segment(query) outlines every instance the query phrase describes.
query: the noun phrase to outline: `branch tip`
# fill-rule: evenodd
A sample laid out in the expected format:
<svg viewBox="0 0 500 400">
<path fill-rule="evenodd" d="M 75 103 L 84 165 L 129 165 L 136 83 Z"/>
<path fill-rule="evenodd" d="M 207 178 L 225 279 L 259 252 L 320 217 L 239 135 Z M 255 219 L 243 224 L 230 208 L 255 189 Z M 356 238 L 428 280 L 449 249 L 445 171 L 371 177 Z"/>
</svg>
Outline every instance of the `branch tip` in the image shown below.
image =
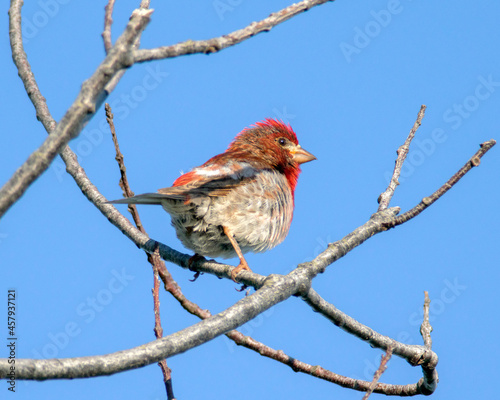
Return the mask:
<svg viewBox="0 0 500 400">
<path fill-rule="evenodd" d="M 397 150 L 397 156 L 392 176 L 387 188 L 379 197 L 379 202 L 378 212 L 387 208 L 395 192 L 395 190 L 399 184 L 399 176 L 400 176 L 402 167 L 406 159 L 410 145 L 418 129 L 421 125 L 421 122 L 425 114 L 426 106 L 422 105 L 417 116 L 417 118 L 406 140 Z"/>
</svg>

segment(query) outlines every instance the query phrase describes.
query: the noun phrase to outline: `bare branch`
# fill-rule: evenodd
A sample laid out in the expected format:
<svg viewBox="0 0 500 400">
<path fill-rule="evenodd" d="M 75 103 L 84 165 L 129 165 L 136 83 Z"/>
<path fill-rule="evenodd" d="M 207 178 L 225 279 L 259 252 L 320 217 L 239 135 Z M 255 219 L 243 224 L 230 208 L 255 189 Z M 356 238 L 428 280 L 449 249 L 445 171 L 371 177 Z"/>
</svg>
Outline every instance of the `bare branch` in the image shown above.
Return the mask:
<svg viewBox="0 0 500 400">
<path fill-rule="evenodd" d="M 245 323 L 271 307 L 295 294 L 307 293 L 312 277 L 322 270 L 324 261 L 320 255 L 318 262 L 302 264 L 285 276 L 271 275 L 264 280 L 259 290 L 236 303 L 225 311 L 174 334 L 136 348 L 103 356 L 86 357 L 71 359 L 43 360 L 17 360 L 18 372 L 18 379 L 56 379 L 106 375 L 150 364 L 182 352 L 206 342 Z M 395 212 L 389 209 L 376 214 L 364 225 L 348 236 L 342 244 L 343 249 L 336 255 L 337 259 L 377 232 L 383 230 L 382 222 L 388 219 Z M 8 372 L 8 364 L 0 360 L 0 378 Z M 163 246 L 159 245 L 159 252 L 165 257 Z M 226 277 L 230 278 L 230 269 L 225 268 Z M 171 253 L 167 252 L 166 256 L 171 257 Z M 245 277 L 251 273 L 244 273 Z M 212 263 L 204 262 L 203 265 Z M 183 261 L 187 265 L 187 260 Z"/>
<path fill-rule="evenodd" d="M 130 67 L 133 63 L 130 56 L 131 50 L 136 39 L 146 27 L 150 19 L 151 10 L 138 9 L 133 12 L 130 20 L 124 32 L 117 41 L 115 45 L 91 77 L 83 84 L 80 92 L 75 101 L 41 146 L 29 156 L 27 160 L 0 190 L 0 217 L 19 199 L 26 190 L 48 167 L 57 154 L 63 150 L 65 145 L 73 138 L 77 137 L 83 127 L 95 113 L 108 94 L 104 89 L 107 84 L 118 71 Z M 27 67 L 16 63 L 21 59 L 27 59 L 23 49 L 21 29 L 21 7 L 23 2 L 19 0 L 12 0 L 9 12 L 10 20 L 10 35 L 14 61 L 19 70 Z"/>
<path fill-rule="evenodd" d="M 318 365 L 312 365 L 301 361 L 286 354 L 282 351 L 273 349 L 237 331 L 231 331 L 225 335 L 234 340 L 236 344 L 240 345 L 258 352 L 262 356 L 267 357 L 287 365 L 295 371 L 307 374 L 343 387 L 359 391 L 368 391 L 373 386 L 372 392 L 395 396 L 412 396 L 420 394 L 419 388 L 419 384 L 401 385 L 395 385 L 375 382 L 375 385 L 370 382 L 351 378 L 334 373 Z"/>
<path fill-rule="evenodd" d="M 418 205 L 394 219 L 387 227 L 393 227 L 402 224 L 415 217 L 445 194 L 450 189 L 468 172 L 474 167 L 480 166 L 481 158 L 497 143 L 493 139 L 480 144 L 480 148 L 466 163 L 457 173 L 452 176 L 449 180 L 430 196 L 424 197 Z"/>
<path fill-rule="evenodd" d="M 261 355 L 287 365 L 295 371 L 307 374 L 344 387 L 361 391 L 365 391 L 370 388 L 371 383 L 366 381 L 358 380 L 337 374 L 319 366 L 315 366 L 301 361 L 284 353 L 283 351 L 274 349 L 236 330 L 232 330 L 225 335 L 238 345 L 259 353 Z M 185 310 L 198 317 L 204 319 L 211 317 L 210 311 L 202 309 L 195 303 L 187 299 L 183 294 L 179 286 L 168 271 L 165 269 L 165 273 L 162 277 L 166 289 L 181 305 Z M 395 385 L 379 383 L 372 386 L 374 392 L 388 395 L 409 396 L 420 394 L 420 384 L 402 385 Z M 314 290 L 310 289 L 309 293 Z"/>
<path fill-rule="evenodd" d="M 296 270 L 303 269 L 307 270 L 309 286 L 311 280 L 320 273 L 324 272 L 328 266 L 374 235 L 386 230 L 385 226 L 391 222 L 399 211 L 399 208 L 390 208 L 372 215 L 370 219 L 364 224 L 337 242 L 330 244 L 326 250 L 321 253 L 313 260 L 299 265 Z M 176 251 L 167 246 L 156 241 L 134 235 L 140 240 L 134 241 L 137 246 L 150 253 L 155 251 L 158 246 L 162 258 L 167 261 L 172 262 L 185 269 L 209 273 L 219 277 L 231 279 L 231 272 L 235 267 L 207 260 L 196 260 L 190 265 L 188 264 L 189 256 Z M 256 289 L 260 288 L 267 277 L 248 271 L 243 271 L 237 276 L 240 282 Z M 127 226 L 121 225 L 119 227 L 124 234 L 132 238 L 134 231 L 134 227 L 129 223 Z M 114 209 L 110 214 L 111 216 L 110 220 L 113 224 L 115 220 L 114 216 L 119 213 L 113 206 L 108 205 Z M 304 289 L 303 293 L 307 293 Z"/>
<path fill-rule="evenodd" d="M 339 310 L 333 305 L 324 300 L 312 287 L 302 299 L 316 311 L 347 332 L 370 344 L 371 347 L 378 348 L 386 351 L 391 348 L 391 352 L 406 360 L 413 366 L 422 364 L 424 357 L 426 363 L 437 364 L 437 355 L 431 352 L 429 353 L 427 348 L 417 345 L 410 345 L 398 342 L 390 337 L 382 335 Z"/>
<path fill-rule="evenodd" d="M 271 274 L 260 289 L 254 293 L 245 297 L 224 311 L 198 323 L 173 334 L 143 345 L 128 350 L 100 356 L 59 359 L 36 360 L 28 359 L 16 359 L 16 378 L 41 380 L 50 379 L 68 379 L 107 375 L 144 366 L 181 353 L 205 343 L 221 335 L 242 325 L 276 304 L 280 303 L 299 291 L 308 278 L 304 268 L 298 268 L 282 278 Z M 5 378 L 10 370 L 10 366 L 7 359 L 0 359 L 0 379 Z"/>
<path fill-rule="evenodd" d="M 387 208 L 394 194 L 396 188 L 399 184 L 399 178 L 403 164 L 409 151 L 410 144 L 414 137 L 417 130 L 420 126 L 423 118 L 425 114 L 426 106 L 422 105 L 418 114 L 416 121 L 403 145 L 398 148 L 397 153 L 397 158 L 395 162 L 395 166 L 391 180 L 385 192 L 380 195 L 378 199 L 379 204 L 378 211 L 380 211 Z"/>
<path fill-rule="evenodd" d="M 199 53 L 204 54 L 214 53 L 242 42 L 260 33 L 269 31 L 274 27 L 311 8 L 333 0 L 304 0 L 272 14 L 268 17 L 258 22 L 254 22 L 244 28 L 225 35 L 207 40 L 194 41 L 190 40 L 169 46 L 165 46 L 153 49 L 147 49 L 137 50 L 134 55 L 134 62 L 138 63 L 143 62 Z"/>
<path fill-rule="evenodd" d="M 25 90 L 35 107 L 36 113 L 36 117 L 43 125 L 48 133 L 54 130 L 56 123 L 50 114 L 46 101 L 40 91 L 29 63 L 23 45 L 21 22 L 21 9 L 23 2 L 20 0 L 12 0 L 9 12 L 9 29 L 10 43 L 12 50 L 12 55 L 14 63 L 17 67 L 19 76 L 24 84 Z"/>
</svg>

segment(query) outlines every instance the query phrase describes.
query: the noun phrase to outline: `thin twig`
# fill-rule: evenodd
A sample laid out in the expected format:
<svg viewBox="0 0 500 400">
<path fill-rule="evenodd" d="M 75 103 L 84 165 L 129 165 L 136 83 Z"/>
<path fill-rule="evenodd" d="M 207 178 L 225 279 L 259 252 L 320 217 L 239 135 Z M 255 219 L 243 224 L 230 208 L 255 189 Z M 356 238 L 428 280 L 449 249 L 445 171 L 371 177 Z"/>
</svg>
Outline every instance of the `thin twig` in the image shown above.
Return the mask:
<svg viewBox="0 0 500 400">
<path fill-rule="evenodd" d="M 375 389 L 380 378 L 387 368 L 387 364 L 390 359 L 392 355 L 392 349 L 390 346 L 382 357 L 381 360 L 379 367 L 375 373 L 372 382 L 371 382 L 367 391 L 363 397 L 362 400 L 368 400 L 368 399 Z"/>
<path fill-rule="evenodd" d="M 152 292 L 153 296 L 154 303 L 154 307 L 155 323 L 154 332 L 157 339 L 163 337 L 163 329 L 161 325 L 160 309 L 159 292 L 159 285 L 158 268 L 157 264 L 160 259 L 159 252 L 157 251 L 151 255 L 153 259 L 153 263 L 152 264 L 153 268 L 154 284 Z"/>
<path fill-rule="evenodd" d="M 397 157 L 392 177 L 386 191 L 381 194 L 378 199 L 379 204 L 378 211 L 384 210 L 388 207 L 391 200 L 394 194 L 396 188 L 399 184 L 399 178 L 403 164 L 409 151 L 410 144 L 414 137 L 417 130 L 420 126 L 423 118 L 425 114 L 426 106 L 422 105 L 418 114 L 415 122 L 408 136 L 403 145 L 398 148 L 397 153 Z"/>
<path fill-rule="evenodd" d="M 421 325 L 420 331 L 423 339 L 425 348 L 427 349 L 426 353 L 432 353 L 432 342 L 431 333 L 433 329 L 430 323 L 429 318 L 430 300 L 427 290 L 424 293 L 425 298 L 424 301 L 424 312 L 423 321 Z M 439 381 L 438 372 L 437 374 L 436 365 L 430 365 L 422 362 L 422 369 L 424 376 L 422 379 L 422 393 L 426 395 L 432 394 L 435 390 Z M 437 365 L 437 359 L 436 362 Z"/>
<path fill-rule="evenodd" d="M 163 329 L 161 325 L 160 309 L 159 292 L 159 280 L 158 276 L 159 266 L 162 262 L 158 251 L 155 251 L 155 253 L 151 255 L 154 274 L 154 284 L 152 292 L 153 293 L 154 305 L 155 323 L 154 332 L 157 339 L 163 338 Z M 158 364 L 162 370 L 163 378 L 165 385 L 168 400 L 175 400 L 172 384 L 171 371 L 167 364 L 166 359 L 158 361 Z"/>
<path fill-rule="evenodd" d="M 153 268 L 154 285 L 152 290 L 154 307 L 155 323 L 154 332 L 157 339 L 163 338 L 163 329 L 161 323 L 159 293 L 159 283 L 158 278 L 159 270 L 166 270 L 165 264 L 161 259 L 158 248 L 152 253 L 147 253 L 147 257 L 149 262 Z M 116 154 L 115 158 L 119 166 L 121 176 L 119 184 L 123 192 L 125 197 L 130 197 L 134 195 L 129 185 L 123 155 L 120 150 L 113 118 L 113 114 L 110 106 L 107 102 L 105 105 L 106 118 L 109 125 L 115 149 Z M 168 400 L 174 400 L 171 373 L 171 369 L 167 366 L 166 358 L 158 362 L 163 374 L 163 378 L 166 388 L 167 396 Z M 142 233 L 146 234 L 145 230 L 140 219 L 139 214 L 135 205 L 129 205 L 129 209 L 137 227 Z"/>
<path fill-rule="evenodd" d="M 387 227 L 393 227 L 404 223 L 418 215 L 441 197 L 450 189 L 468 172 L 474 167 L 480 166 L 481 158 L 497 143 L 493 139 L 480 144 L 480 149 L 468 160 L 464 166 L 436 191 L 432 195 L 423 198 L 421 202 L 410 210 L 396 217 Z"/>
<path fill-rule="evenodd" d="M 114 6 L 115 0 L 109 0 L 107 5 L 105 6 L 104 29 L 102 36 L 104 44 L 106 55 L 112 47 L 111 28 L 113 22 L 112 17 Z"/>
<path fill-rule="evenodd" d="M 126 168 L 124 164 L 124 159 L 123 155 L 120 150 L 118 140 L 116 134 L 116 130 L 114 125 L 113 114 L 110 105 L 106 102 L 105 107 L 106 117 L 111 133 L 115 149 L 115 159 L 119 166 L 120 172 L 120 176 L 119 185 L 122 190 L 124 197 L 130 197 L 134 196 L 134 192 L 130 188 L 130 187 L 126 173 Z M 146 232 L 143 226 L 138 212 L 135 204 L 128 205 L 128 209 L 132 216 L 137 228 L 143 233 L 146 234 Z"/>
<path fill-rule="evenodd" d="M 423 321 L 421 325 L 420 331 L 423 339 L 424 340 L 424 344 L 428 349 L 432 349 L 432 339 L 431 337 L 432 327 L 430 324 L 429 319 L 430 299 L 427 291 L 424 291 L 424 297 L 425 295 L 424 304 L 424 316 Z"/>
</svg>

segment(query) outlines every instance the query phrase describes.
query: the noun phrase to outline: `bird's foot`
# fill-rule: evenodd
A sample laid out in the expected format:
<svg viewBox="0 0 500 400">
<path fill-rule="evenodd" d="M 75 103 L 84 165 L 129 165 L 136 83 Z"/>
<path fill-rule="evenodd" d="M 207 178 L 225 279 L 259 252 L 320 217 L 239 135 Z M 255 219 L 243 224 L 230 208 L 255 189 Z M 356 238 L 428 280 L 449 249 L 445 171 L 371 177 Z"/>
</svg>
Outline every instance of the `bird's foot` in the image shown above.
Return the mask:
<svg viewBox="0 0 500 400">
<path fill-rule="evenodd" d="M 233 269 L 231 273 L 231 277 L 234 282 L 239 283 L 237 279 L 236 278 L 239 273 L 243 270 L 249 271 L 252 272 L 252 271 L 244 259 L 242 259 L 237 267 Z"/>
<path fill-rule="evenodd" d="M 189 270 L 194 271 L 192 272 L 197 272 L 196 270 L 192 268 L 192 265 L 197 262 L 200 261 L 206 261 L 206 258 L 196 253 L 194 255 L 189 258 L 187 262 Z"/>
</svg>

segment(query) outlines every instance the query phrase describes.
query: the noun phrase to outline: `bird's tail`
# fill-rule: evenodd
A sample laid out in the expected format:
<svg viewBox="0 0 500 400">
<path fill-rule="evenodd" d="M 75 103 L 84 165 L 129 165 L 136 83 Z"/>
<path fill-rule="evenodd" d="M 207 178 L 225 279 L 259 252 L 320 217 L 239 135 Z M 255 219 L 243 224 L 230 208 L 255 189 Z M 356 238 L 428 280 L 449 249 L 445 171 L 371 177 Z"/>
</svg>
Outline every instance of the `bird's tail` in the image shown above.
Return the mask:
<svg viewBox="0 0 500 400">
<path fill-rule="evenodd" d="M 171 198 L 171 196 L 163 194 L 155 193 L 147 193 L 139 195 L 130 197 L 111 201 L 106 202 L 112 204 L 135 204 L 156 205 L 162 205 L 162 200 Z"/>
</svg>

